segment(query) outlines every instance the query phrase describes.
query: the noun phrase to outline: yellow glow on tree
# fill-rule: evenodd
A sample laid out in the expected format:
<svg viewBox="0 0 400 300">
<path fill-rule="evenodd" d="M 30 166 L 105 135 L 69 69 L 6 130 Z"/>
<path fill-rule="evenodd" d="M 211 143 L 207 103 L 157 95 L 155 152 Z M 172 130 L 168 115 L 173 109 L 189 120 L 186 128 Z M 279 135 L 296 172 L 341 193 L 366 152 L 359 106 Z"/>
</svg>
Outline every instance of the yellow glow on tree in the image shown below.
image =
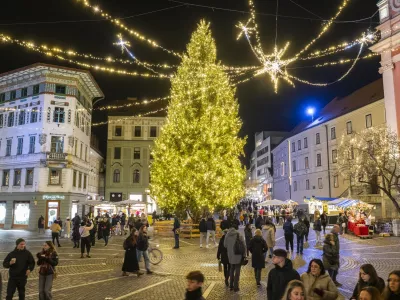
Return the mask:
<svg viewBox="0 0 400 300">
<path fill-rule="evenodd" d="M 154 159 L 151 169 L 151 194 L 157 201 L 161 208 L 166 209 L 171 212 L 189 209 L 195 216 L 202 210 L 212 210 L 218 205 L 229 207 L 235 204 L 244 194 L 244 187 L 245 171 L 240 162 L 239 158 L 243 153 L 245 140 L 238 137 L 242 124 L 238 114 L 238 104 L 235 98 L 235 89 L 230 85 L 229 80 L 222 67 L 216 60 L 216 46 L 211 34 L 208 23 L 201 21 L 197 29 L 193 34 L 190 42 L 187 47 L 187 54 L 183 55 L 181 64 L 178 68 L 176 76 L 172 80 L 171 97 L 166 124 L 162 128 L 160 135 L 156 141 L 153 153 Z"/>
</svg>

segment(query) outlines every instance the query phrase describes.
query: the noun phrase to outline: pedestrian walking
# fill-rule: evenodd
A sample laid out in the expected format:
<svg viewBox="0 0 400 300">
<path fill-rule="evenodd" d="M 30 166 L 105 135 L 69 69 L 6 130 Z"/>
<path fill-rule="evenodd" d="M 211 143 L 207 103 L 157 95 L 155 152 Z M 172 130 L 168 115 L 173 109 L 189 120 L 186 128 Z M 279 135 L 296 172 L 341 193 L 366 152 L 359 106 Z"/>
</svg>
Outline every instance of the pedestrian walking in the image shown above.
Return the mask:
<svg viewBox="0 0 400 300">
<path fill-rule="evenodd" d="M 391 272 L 388 277 L 388 284 L 384 290 L 382 294 L 382 296 L 383 300 L 399 300 L 400 298 L 400 270 L 396 270 Z"/>
<path fill-rule="evenodd" d="M 122 213 L 120 220 L 120 224 L 121 236 L 124 234 L 126 235 L 127 233 L 124 228 L 125 228 L 126 221 L 126 217 L 125 213 Z"/>
<path fill-rule="evenodd" d="M 250 242 L 253 237 L 252 231 L 251 224 L 247 224 L 244 230 L 245 239 L 246 243 L 247 252 L 247 256 L 249 256 L 249 248 Z"/>
<path fill-rule="evenodd" d="M 286 247 L 286 251 L 289 252 L 289 251 L 293 252 L 293 247 L 294 231 L 291 217 L 289 217 L 286 221 L 283 226 L 285 241 Z M 289 246 L 290 244 L 290 248 L 289 250 Z"/>
<path fill-rule="evenodd" d="M 214 246 L 216 246 L 218 245 L 216 241 L 215 235 L 216 225 L 215 221 L 212 216 L 213 215 L 209 215 L 207 221 L 207 233 L 206 244 L 206 248 L 209 248 L 209 237 L 210 239 L 210 236 L 214 243 Z"/>
<path fill-rule="evenodd" d="M 131 232 L 135 224 L 135 218 L 133 213 L 132 213 L 128 220 L 129 232 Z"/>
<path fill-rule="evenodd" d="M 223 235 L 220 240 L 217 252 L 217 258 L 219 261 L 219 263 L 223 265 L 223 269 L 225 281 L 225 284 L 228 288 L 229 284 L 230 268 L 230 266 L 227 249 L 225 248 L 224 243 L 225 238 L 226 234 L 228 231 L 226 228 L 223 232 Z"/>
<path fill-rule="evenodd" d="M 337 255 L 338 253 L 338 259 L 340 263 L 340 243 L 339 238 L 340 228 L 338 225 L 334 225 L 331 232 L 333 234 L 334 246 L 336 249 Z M 338 274 L 340 265 L 339 266 L 335 274 L 335 277 L 334 282 L 337 286 L 341 286 L 343 285 L 338 282 L 337 282 L 336 278 Z"/>
<path fill-rule="evenodd" d="M 56 221 L 59 225 L 60 226 L 59 237 L 62 238 L 62 234 L 63 222 L 61 218 L 59 217 L 57 217 L 57 221 Z"/>
<path fill-rule="evenodd" d="M 174 219 L 173 228 L 172 230 L 174 234 L 175 243 L 175 247 L 174 245 L 173 249 L 179 249 L 179 244 L 180 226 L 180 222 L 177 216 L 175 216 Z"/>
<path fill-rule="evenodd" d="M 78 214 L 77 212 L 72 220 L 72 222 L 73 224 L 78 226 L 78 229 L 81 223 L 81 219 Z"/>
<path fill-rule="evenodd" d="M 248 250 L 252 253 L 252 266 L 254 269 L 255 277 L 257 286 L 261 286 L 261 272 L 264 267 L 265 269 L 265 254 L 268 250 L 267 244 L 265 240 L 263 239 L 261 230 L 256 228 L 254 238 L 251 239 Z"/>
<path fill-rule="evenodd" d="M 299 252 L 302 256 L 303 252 L 304 242 L 304 238 L 307 232 L 307 228 L 302 218 L 301 220 L 300 218 L 299 222 L 294 225 L 293 230 L 297 237 L 297 252 L 295 253 L 299 254 Z"/>
<path fill-rule="evenodd" d="M 286 288 L 290 281 L 295 280 L 300 280 L 300 277 L 297 271 L 293 269 L 292 261 L 287 258 L 287 252 L 283 249 L 276 249 L 273 253 L 272 263 L 274 264 L 275 268 L 270 271 L 268 275 L 267 292 L 267 300 L 281 300 Z"/>
<path fill-rule="evenodd" d="M 147 270 L 147 274 L 153 274 L 153 273 L 150 269 L 150 263 L 148 251 L 149 244 L 148 240 L 147 231 L 147 227 L 143 224 L 139 231 L 139 235 L 138 236 L 136 249 L 138 258 L 137 259 L 140 263 L 142 255 L 144 257 L 146 272 Z"/>
<path fill-rule="evenodd" d="M 93 227 L 90 231 L 90 238 L 91 246 L 94 247 L 95 245 L 96 238 L 97 226 L 95 219 L 91 219 L 90 221 L 92 222 L 93 226 Z"/>
<path fill-rule="evenodd" d="M 137 252 L 136 250 L 138 235 L 139 232 L 134 228 L 133 228 L 131 233 L 130 234 L 125 240 L 123 244 L 123 249 L 124 247 L 125 253 L 124 260 L 122 268 L 122 276 L 128 276 L 128 273 L 132 273 L 137 274 L 138 277 L 144 274 L 142 271 L 140 271 L 139 265 L 137 257 Z"/>
<path fill-rule="evenodd" d="M 227 248 L 229 262 L 231 266 L 230 269 L 230 289 L 236 292 L 240 291 L 239 290 L 239 285 L 241 266 L 244 257 L 247 251 L 246 248 L 244 237 L 239 233 L 237 225 L 232 222 L 231 227 L 225 237 L 224 244 L 225 248 Z M 241 245 L 241 247 L 235 247 L 235 245 Z"/>
<path fill-rule="evenodd" d="M 44 234 L 45 231 L 44 230 L 45 220 L 43 216 L 41 215 L 38 220 L 38 234 L 39 232 L 39 235 L 42 230 Z"/>
<path fill-rule="evenodd" d="M 378 289 L 380 295 L 383 291 L 385 287 L 385 283 L 383 279 L 378 276 L 376 271 L 374 267 L 370 264 L 364 264 L 360 267 L 359 278 L 359 279 L 355 287 L 352 295 L 351 300 L 358 300 L 360 296 L 361 290 L 366 287 L 372 286 Z"/>
<path fill-rule="evenodd" d="M 306 296 L 308 300 L 336 300 L 339 294 L 337 288 L 333 282 L 329 274 L 326 274 L 325 269 L 323 263 L 320 259 L 312 259 L 309 264 L 307 272 L 304 273 L 300 276 L 305 288 L 306 292 Z"/>
<path fill-rule="evenodd" d="M 220 225 L 221 230 L 229 230 L 230 226 L 230 223 L 227 216 L 225 215 L 223 218 L 223 220 Z"/>
<path fill-rule="evenodd" d="M 305 288 L 303 284 L 300 280 L 293 280 L 289 282 L 282 298 L 282 300 L 308 300 L 307 295 L 306 297 L 306 292 Z"/>
<path fill-rule="evenodd" d="M 322 226 L 320 217 L 318 216 L 314 222 L 313 227 L 314 232 L 315 230 L 316 238 L 316 244 L 317 246 L 321 244 L 321 236 Z"/>
<path fill-rule="evenodd" d="M 203 216 L 199 224 L 200 238 L 200 248 L 204 247 L 203 246 L 203 239 L 206 239 L 207 235 L 207 223 L 204 217 Z M 222 226 L 222 222 L 221 225 Z M 222 227 L 220 228 L 222 229 Z"/>
<path fill-rule="evenodd" d="M 14 250 L 9 253 L 6 257 L 3 262 L 3 267 L 9 270 L 9 277 L 7 287 L 7 291 L 6 300 L 12 300 L 16 290 L 18 290 L 19 300 L 25 300 L 25 288 L 29 274 L 34 270 L 35 265 L 35 261 L 30 251 L 26 250 L 26 243 L 24 239 L 20 238 L 16 240 L 16 246 Z"/>
<path fill-rule="evenodd" d="M 42 249 L 37 255 L 38 260 L 37 263 L 39 267 L 39 300 L 52 300 L 53 298 L 52 293 L 52 289 L 55 271 L 55 269 L 58 264 L 59 259 L 54 244 L 50 241 L 46 241 L 43 245 Z"/>
<path fill-rule="evenodd" d="M 71 225 L 72 223 L 69 217 L 68 216 L 64 224 L 64 238 L 70 238 L 71 236 Z"/>
<path fill-rule="evenodd" d="M 326 232 L 326 228 L 328 221 L 328 217 L 325 211 L 324 211 L 321 216 L 321 224 L 323 229 L 323 233 L 325 236 Z"/>
<path fill-rule="evenodd" d="M 102 235 L 101 233 L 103 240 L 104 238 L 105 244 L 104 246 L 106 247 L 108 244 L 109 239 L 111 230 L 111 225 L 108 218 L 103 218 L 102 225 L 101 224 Z"/>
<path fill-rule="evenodd" d="M 52 233 L 52 240 L 53 244 L 55 244 L 54 242 L 56 239 L 58 247 L 61 247 L 59 240 L 59 236 L 61 229 L 60 225 L 55 221 L 50 227 L 50 229 Z"/>
<path fill-rule="evenodd" d="M 255 223 L 255 225 L 256 229 L 260 229 L 260 230 L 263 228 L 261 227 L 265 225 L 262 215 L 259 215 L 256 220 Z"/>
<path fill-rule="evenodd" d="M 81 258 L 84 258 L 85 246 L 86 248 L 86 256 L 87 258 L 91 258 L 90 253 L 91 246 L 90 235 L 90 231 L 93 227 L 94 226 L 93 223 L 88 223 L 82 222 L 80 228 L 79 227 L 79 231 L 81 238 Z"/>
<path fill-rule="evenodd" d="M 275 234 L 275 228 L 273 224 L 269 221 L 268 222 L 267 220 L 266 225 L 263 226 L 263 236 L 266 242 L 269 252 L 269 258 L 272 258 L 274 248 L 276 243 Z M 268 252 L 267 250 L 266 254 Z"/>
<path fill-rule="evenodd" d="M 307 230 L 304 236 L 306 244 L 307 242 L 308 244 L 308 239 L 310 227 L 310 222 L 306 216 L 304 216 L 303 221 L 306 226 Z"/>
<path fill-rule="evenodd" d="M 347 224 L 345 223 L 345 219 L 343 215 L 343 213 L 339 213 L 339 214 L 336 224 L 339 226 L 340 230 L 340 234 L 343 234 L 344 232 L 344 230 Z"/>
<path fill-rule="evenodd" d="M 77 225 L 73 222 L 72 237 L 73 243 L 74 241 L 74 247 L 72 248 L 79 248 L 80 242 L 81 237 L 79 232 L 80 224 L 79 226 Z"/>
<path fill-rule="evenodd" d="M 340 286 L 340 285 L 337 281 L 337 275 L 339 267 L 339 253 L 335 244 L 334 235 L 331 233 L 326 235 L 324 242 L 323 251 L 323 263 L 325 268 L 328 272 L 333 281 L 336 286 Z"/>
<path fill-rule="evenodd" d="M 205 299 L 202 295 L 202 287 L 205 279 L 203 274 L 199 271 L 192 271 L 186 276 L 187 282 L 187 288 L 185 296 L 185 300 L 205 300 Z"/>
</svg>

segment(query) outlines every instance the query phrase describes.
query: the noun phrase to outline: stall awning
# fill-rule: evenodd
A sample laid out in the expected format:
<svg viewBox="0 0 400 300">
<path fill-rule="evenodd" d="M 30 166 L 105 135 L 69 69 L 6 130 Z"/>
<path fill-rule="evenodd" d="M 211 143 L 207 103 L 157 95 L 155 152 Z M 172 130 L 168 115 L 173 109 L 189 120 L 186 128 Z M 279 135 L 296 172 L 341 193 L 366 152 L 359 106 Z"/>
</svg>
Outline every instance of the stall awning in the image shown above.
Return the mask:
<svg viewBox="0 0 400 300">
<path fill-rule="evenodd" d="M 334 205 L 340 207 L 345 208 L 356 205 L 357 204 L 363 204 L 367 206 L 373 206 L 360 200 L 354 199 L 340 198 L 333 201 L 329 202 L 329 205 Z"/>
<path fill-rule="evenodd" d="M 272 205 L 279 206 L 287 204 L 285 202 L 280 200 L 275 199 L 273 200 L 268 200 L 261 203 L 257 204 L 257 206 L 268 206 Z"/>
<path fill-rule="evenodd" d="M 336 200 L 339 198 L 322 197 L 312 197 L 310 198 L 305 198 L 306 201 L 310 201 L 310 199 L 321 201 L 330 201 L 328 202 Z"/>
</svg>

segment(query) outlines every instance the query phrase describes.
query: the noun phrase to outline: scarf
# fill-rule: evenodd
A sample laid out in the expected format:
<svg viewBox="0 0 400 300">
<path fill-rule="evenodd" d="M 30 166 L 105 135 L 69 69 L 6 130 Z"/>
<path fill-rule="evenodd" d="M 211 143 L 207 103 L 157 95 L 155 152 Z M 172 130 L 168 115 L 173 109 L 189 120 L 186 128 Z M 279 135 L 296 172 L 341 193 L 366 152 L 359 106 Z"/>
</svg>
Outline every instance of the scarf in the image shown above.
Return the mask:
<svg viewBox="0 0 400 300">
<path fill-rule="evenodd" d="M 185 300 L 199 300 L 203 299 L 202 294 L 202 289 L 201 287 L 193 291 L 186 291 L 186 295 Z"/>
</svg>

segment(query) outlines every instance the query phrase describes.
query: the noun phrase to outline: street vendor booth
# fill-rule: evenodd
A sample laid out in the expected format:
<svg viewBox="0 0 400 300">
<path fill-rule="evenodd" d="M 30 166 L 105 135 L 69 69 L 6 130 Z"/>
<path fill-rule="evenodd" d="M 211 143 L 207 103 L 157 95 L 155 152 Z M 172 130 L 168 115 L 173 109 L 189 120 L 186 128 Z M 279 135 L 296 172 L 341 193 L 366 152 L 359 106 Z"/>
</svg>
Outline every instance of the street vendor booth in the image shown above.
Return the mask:
<svg viewBox="0 0 400 300">
<path fill-rule="evenodd" d="M 321 197 L 317 197 L 313 196 L 309 198 L 304 197 L 304 202 L 308 204 L 308 211 L 309 217 L 312 222 L 314 221 L 314 215 L 319 215 L 323 213 L 324 212 L 327 214 L 328 218 L 328 224 L 336 224 L 337 219 L 339 214 L 339 212 L 335 206 L 330 205 L 330 202 L 335 200 L 338 198 Z"/>
</svg>

